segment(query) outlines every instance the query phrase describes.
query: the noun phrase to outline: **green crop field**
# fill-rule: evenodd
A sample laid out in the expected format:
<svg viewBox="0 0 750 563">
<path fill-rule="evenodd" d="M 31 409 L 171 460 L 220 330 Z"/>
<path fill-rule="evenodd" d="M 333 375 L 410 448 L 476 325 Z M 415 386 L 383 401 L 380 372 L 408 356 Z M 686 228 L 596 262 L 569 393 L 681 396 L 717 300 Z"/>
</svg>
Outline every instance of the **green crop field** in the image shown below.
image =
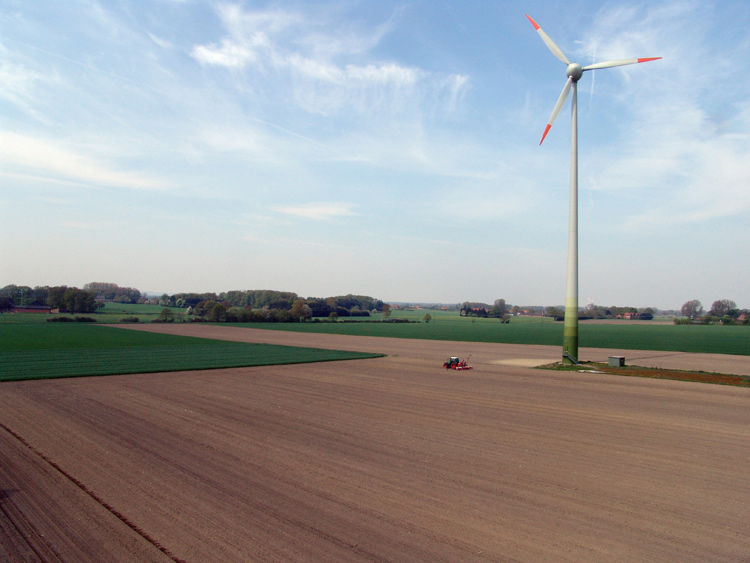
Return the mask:
<svg viewBox="0 0 750 563">
<path fill-rule="evenodd" d="M 461 317 L 457 311 L 425 310 L 394 310 L 390 318 L 420 321 L 429 312 L 431 322 L 381 323 L 382 314 L 375 314 L 369 317 L 340 318 L 340 322 L 278 323 L 259 323 L 228 325 L 233 326 L 247 326 L 261 329 L 399 338 L 527 344 L 562 346 L 563 323 L 540 317 L 513 317 L 510 323 L 502 323 L 495 319 Z M 750 326 L 652 324 L 634 323 L 625 320 L 610 324 L 582 321 L 579 330 L 581 347 L 606 348 L 625 350 L 655 350 L 742 355 L 750 355 Z M 158 306 L 108 304 L 102 312 L 90 315 L 99 322 L 117 322 L 124 317 L 135 315 L 144 323 L 157 317 L 162 308 Z M 51 315 L 37 314 L 18 314 L 14 315 L 0 315 L 0 338 L 7 326 L 33 325 L 66 327 L 73 330 L 67 334 L 73 334 L 76 329 L 97 328 L 77 323 L 44 323 Z M 21 337 L 23 330 L 17 330 L 17 336 Z M 74 338 L 79 348 L 84 345 Z"/>
<path fill-rule="evenodd" d="M 76 323 L 63 324 L 21 323 L 0 323 L 0 381 L 157 372 L 271 365 L 369 358 L 379 356 L 375 354 L 282 346 L 240 343 L 151 333 Z"/>
<path fill-rule="evenodd" d="M 103 308 L 98 311 L 99 314 L 128 315 L 135 315 L 158 316 L 164 308 L 160 305 L 142 304 L 105 303 Z M 185 309 L 174 307 L 169 307 L 175 314 L 184 313 Z"/>
<path fill-rule="evenodd" d="M 461 318 L 454 311 L 452 316 L 434 316 L 430 323 L 365 323 L 361 322 L 257 324 L 237 325 L 263 329 L 384 337 L 520 344 L 563 345 L 563 324 L 552 320 L 532 317 L 518 317 L 505 324 L 495 319 Z M 630 324 L 626 321 L 612 324 L 588 323 L 584 321 L 579 325 L 580 343 L 581 347 L 639 350 L 655 350 L 742 355 L 750 355 L 750 326 L 644 324 Z M 402 315 L 394 314 L 392 318 Z"/>
</svg>

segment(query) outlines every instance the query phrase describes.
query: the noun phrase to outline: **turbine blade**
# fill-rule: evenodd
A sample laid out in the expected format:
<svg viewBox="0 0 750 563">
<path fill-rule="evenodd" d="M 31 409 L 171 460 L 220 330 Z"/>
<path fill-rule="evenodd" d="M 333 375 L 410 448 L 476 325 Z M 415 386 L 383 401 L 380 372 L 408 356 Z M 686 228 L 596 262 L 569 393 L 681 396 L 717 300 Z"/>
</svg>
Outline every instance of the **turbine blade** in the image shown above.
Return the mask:
<svg viewBox="0 0 750 563">
<path fill-rule="evenodd" d="M 550 38 L 532 18 L 527 14 L 525 15 L 529 20 L 540 36 L 547 46 L 556 57 L 566 64 L 570 64 L 570 62 L 561 50 Z"/>
<path fill-rule="evenodd" d="M 541 145 L 555 120 L 559 114 L 569 94 L 571 88 L 572 82 L 572 77 L 569 77 L 559 97 L 543 134 L 540 144 Z"/>
<path fill-rule="evenodd" d="M 651 58 L 644 58 L 630 59 L 609 61 L 597 63 L 583 67 L 584 71 L 614 67 L 647 62 L 661 59 L 663 57 L 653 57 Z"/>
</svg>

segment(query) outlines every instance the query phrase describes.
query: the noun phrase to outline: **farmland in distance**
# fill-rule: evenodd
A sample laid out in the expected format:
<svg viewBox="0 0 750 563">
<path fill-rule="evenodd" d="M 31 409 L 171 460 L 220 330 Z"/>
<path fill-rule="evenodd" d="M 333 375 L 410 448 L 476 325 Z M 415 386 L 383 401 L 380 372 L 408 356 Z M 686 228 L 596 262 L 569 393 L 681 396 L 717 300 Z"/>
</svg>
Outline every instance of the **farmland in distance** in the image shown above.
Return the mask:
<svg viewBox="0 0 750 563">
<path fill-rule="evenodd" d="M 488 319 L 459 317 L 457 311 L 452 314 L 434 315 L 429 323 L 420 322 L 406 323 L 391 322 L 285 323 L 264 323 L 235 325 L 264 329 L 314 333 L 471 342 L 541 345 L 563 345 L 563 324 L 548 318 L 534 317 L 513 317 L 510 323 L 502 323 L 495 319 Z M 654 350 L 741 355 L 750 355 L 750 327 L 746 326 L 649 324 L 626 321 L 605 324 L 595 321 L 584 321 L 579 324 L 580 343 L 585 347 L 639 350 Z"/>
<path fill-rule="evenodd" d="M 498 319 L 461 317 L 457 311 L 425 310 L 394 310 L 390 320 L 406 320 L 411 322 L 382 322 L 382 314 L 377 313 L 367 317 L 340 318 L 338 322 L 316 319 L 312 322 L 296 323 L 233 323 L 225 326 L 248 327 L 262 329 L 324 334 L 387 337 L 414 339 L 561 346 L 563 337 L 562 322 L 554 322 L 550 317 L 512 317 L 509 323 L 501 323 Z M 740 355 L 750 355 L 750 326 L 700 325 L 675 325 L 670 322 L 646 322 L 620 321 L 581 321 L 579 328 L 581 345 L 586 347 L 628 350 L 651 350 Z M 88 315 L 99 323 L 117 323 L 128 317 L 138 316 L 141 325 L 156 319 L 163 308 L 155 305 L 136 305 L 108 304 L 99 312 Z M 4 325 L 44 324 L 51 315 L 31 314 L 0 315 L 0 328 Z M 185 320 L 184 309 L 171 308 L 177 320 Z M 421 322 L 426 313 L 432 317 L 429 323 Z"/>
</svg>

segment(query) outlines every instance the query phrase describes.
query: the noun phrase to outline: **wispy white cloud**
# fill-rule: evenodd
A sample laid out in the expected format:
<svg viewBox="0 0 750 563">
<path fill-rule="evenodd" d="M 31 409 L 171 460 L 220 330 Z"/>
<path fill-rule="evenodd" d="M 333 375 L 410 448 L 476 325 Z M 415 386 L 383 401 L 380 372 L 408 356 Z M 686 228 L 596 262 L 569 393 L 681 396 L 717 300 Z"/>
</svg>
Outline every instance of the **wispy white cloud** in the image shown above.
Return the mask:
<svg viewBox="0 0 750 563">
<path fill-rule="evenodd" d="M 1 97 L 17 105 L 27 106 L 25 100 L 29 98 L 35 82 L 45 77 L 39 73 L 7 60 L 0 60 L 0 77 L 3 87 L 0 91 L 0 97 Z"/>
<path fill-rule="evenodd" d="M 49 120 L 37 109 L 36 104 L 38 97 L 38 91 L 43 88 L 52 86 L 60 81 L 55 73 L 43 73 L 18 61 L 14 61 L 5 47 L 0 44 L 0 82 L 3 86 L 0 90 L 0 100 L 5 99 L 25 114 L 40 122 L 48 124 Z"/>
<path fill-rule="evenodd" d="M 363 111 L 378 108 L 401 110 L 427 100 L 435 100 L 448 110 L 455 109 L 469 83 L 468 76 L 455 74 L 439 75 L 392 61 L 368 61 L 369 53 L 388 31 L 388 25 L 356 29 L 337 27 L 328 21 L 324 31 L 304 14 L 285 10 L 261 11 L 244 11 L 236 5 L 220 5 L 218 12 L 227 35 L 216 42 L 194 46 L 190 54 L 201 64 L 225 67 L 237 71 L 250 67 L 261 73 L 273 71 L 287 78 L 286 90 L 306 112 L 325 114 L 347 108 Z"/>
<path fill-rule="evenodd" d="M 330 220 L 336 218 L 356 215 L 354 209 L 356 205 L 351 203 L 339 202 L 321 202 L 299 205 L 275 207 L 273 210 L 281 214 L 316 220 Z"/>
<path fill-rule="evenodd" d="M 228 36 L 223 38 L 218 42 L 194 46 L 191 53 L 194 58 L 203 64 L 223 66 L 231 68 L 242 68 L 248 65 L 270 63 L 277 57 L 275 48 L 269 36 L 276 36 L 297 24 L 301 23 L 300 18 L 289 12 L 281 10 L 246 12 L 238 5 L 220 4 L 217 8 L 217 12 Z"/>
<path fill-rule="evenodd" d="M 2 131 L 0 135 L 0 145 L 4 146 L 0 154 L 0 161 L 4 163 L 4 173 L 12 174 L 16 171 L 32 171 L 37 178 L 48 176 L 53 181 L 68 181 L 93 187 L 111 187 L 147 190 L 161 190 L 170 187 L 166 182 L 131 172 L 122 171 L 107 163 L 39 138 Z"/>
<path fill-rule="evenodd" d="M 623 67 L 596 72 L 609 73 L 616 70 L 616 76 L 601 77 L 596 87 L 607 88 L 607 101 L 592 101 L 592 119 L 606 120 L 610 105 L 628 110 L 629 119 L 606 131 L 605 143 L 591 148 L 592 152 L 582 157 L 586 163 L 584 171 L 587 186 L 598 191 L 627 193 L 630 198 L 649 203 L 644 207 L 632 206 L 622 212 L 623 227 L 630 229 L 654 228 L 659 224 L 694 224 L 744 214 L 750 211 L 750 190 L 746 188 L 750 170 L 750 123 L 747 105 L 723 104 L 720 84 L 726 82 L 731 90 L 750 88 L 750 49 L 747 42 L 733 46 L 731 54 L 717 52 L 710 41 L 712 9 L 701 3 L 686 1 L 647 6 L 615 6 L 602 9 L 595 20 L 592 33 L 582 42 L 581 52 L 596 52 L 600 60 L 640 56 L 663 56 L 663 60 L 634 67 Z M 731 71 L 722 61 L 726 56 L 735 62 Z"/>
<path fill-rule="evenodd" d="M 57 197 L 49 196 L 38 196 L 34 199 L 39 202 L 53 205 L 57 207 L 62 206 L 70 206 L 74 201 L 70 198 Z"/>
<path fill-rule="evenodd" d="M 164 49 L 170 49 L 174 47 L 173 43 L 167 40 L 157 36 L 150 32 L 146 32 L 148 36 L 155 44 Z"/>
<path fill-rule="evenodd" d="M 83 230 L 102 230 L 111 227 L 117 223 L 99 222 L 86 222 L 68 221 L 64 221 L 58 224 L 63 227 L 72 229 Z"/>
<path fill-rule="evenodd" d="M 194 47 L 191 54 L 197 60 L 203 64 L 222 66 L 230 68 L 243 68 L 244 66 L 257 60 L 258 57 L 256 51 L 252 48 L 252 44 L 244 43 L 239 43 L 225 39 L 219 44 L 199 45 Z"/>
</svg>

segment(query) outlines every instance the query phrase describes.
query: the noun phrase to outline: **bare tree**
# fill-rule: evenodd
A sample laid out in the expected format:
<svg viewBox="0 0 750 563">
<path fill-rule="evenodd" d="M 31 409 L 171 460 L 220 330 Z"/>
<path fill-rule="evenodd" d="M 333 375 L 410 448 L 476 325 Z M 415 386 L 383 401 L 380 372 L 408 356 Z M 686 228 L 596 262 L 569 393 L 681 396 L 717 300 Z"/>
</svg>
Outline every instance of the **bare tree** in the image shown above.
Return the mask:
<svg viewBox="0 0 750 563">
<path fill-rule="evenodd" d="M 733 310 L 737 310 L 737 306 L 735 302 L 731 300 L 725 299 L 721 299 L 713 302 L 709 315 L 718 317 L 722 317 L 726 315 L 731 315 Z"/>
<path fill-rule="evenodd" d="M 703 308 L 701 303 L 697 300 L 692 300 L 683 304 L 681 310 L 681 314 L 685 317 L 695 319 L 701 316 L 703 312 Z"/>
</svg>

